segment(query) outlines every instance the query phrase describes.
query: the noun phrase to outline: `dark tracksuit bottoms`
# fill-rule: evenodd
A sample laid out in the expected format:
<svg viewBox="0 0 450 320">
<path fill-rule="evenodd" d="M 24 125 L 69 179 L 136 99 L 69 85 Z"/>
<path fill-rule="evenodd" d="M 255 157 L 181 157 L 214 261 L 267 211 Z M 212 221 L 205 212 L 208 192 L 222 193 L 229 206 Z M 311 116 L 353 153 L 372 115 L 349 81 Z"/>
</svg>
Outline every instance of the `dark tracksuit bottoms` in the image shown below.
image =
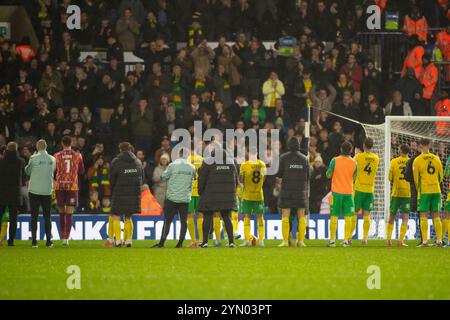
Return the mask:
<svg viewBox="0 0 450 320">
<path fill-rule="evenodd" d="M 213 227 L 213 220 L 214 212 L 212 211 L 208 211 L 203 213 L 204 218 L 203 225 L 203 244 L 204 244 L 208 243 L 209 235 Z M 234 243 L 234 239 L 233 228 L 231 220 L 231 211 L 229 210 L 220 210 L 220 213 L 224 222 L 229 241 L 229 243 Z"/>
</svg>

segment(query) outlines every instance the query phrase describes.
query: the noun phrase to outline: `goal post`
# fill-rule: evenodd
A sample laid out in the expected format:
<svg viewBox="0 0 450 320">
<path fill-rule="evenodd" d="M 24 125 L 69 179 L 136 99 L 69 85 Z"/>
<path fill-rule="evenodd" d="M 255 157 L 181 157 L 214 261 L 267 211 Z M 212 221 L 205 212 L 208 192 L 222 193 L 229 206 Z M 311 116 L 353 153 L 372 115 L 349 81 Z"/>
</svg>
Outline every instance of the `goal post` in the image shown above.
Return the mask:
<svg viewBox="0 0 450 320">
<path fill-rule="evenodd" d="M 385 222 L 387 221 L 389 214 L 391 187 L 389 179 L 389 165 L 392 158 L 398 157 L 398 149 L 401 144 L 409 144 L 413 153 L 419 139 L 425 137 L 430 139 L 432 144 L 432 151 L 440 157 L 444 167 L 450 154 L 450 117 L 416 116 L 386 116 L 385 124 L 373 125 L 360 123 L 364 130 L 365 136 L 373 138 L 374 142 L 373 152 L 377 154 L 380 158 L 380 162 L 377 174 L 375 188 L 375 198 L 374 209 L 372 213 L 372 220 L 370 238 L 385 238 Z M 442 188 L 443 201 L 447 195 L 448 189 L 448 183 L 444 182 Z"/>
</svg>

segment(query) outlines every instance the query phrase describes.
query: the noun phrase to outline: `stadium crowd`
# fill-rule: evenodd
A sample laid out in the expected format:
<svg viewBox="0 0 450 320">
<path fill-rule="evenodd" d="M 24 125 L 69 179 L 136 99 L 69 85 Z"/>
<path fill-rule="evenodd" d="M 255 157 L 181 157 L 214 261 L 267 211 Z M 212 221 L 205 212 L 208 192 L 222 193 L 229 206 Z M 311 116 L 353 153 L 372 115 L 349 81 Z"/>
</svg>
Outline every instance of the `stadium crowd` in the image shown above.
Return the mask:
<svg viewBox="0 0 450 320">
<path fill-rule="evenodd" d="M 61 149 L 61 136 L 72 136 L 72 147 L 82 153 L 86 173 L 81 181 L 80 211 L 93 213 L 108 212 L 110 191 L 109 184 L 109 163 L 116 154 L 119 142 L 132 141 L 138 158 L 144 163 L 145 179 L 159 203 L 163 205 L 167 185 L 160 177 L 171 160 L 171 133 L 178 128 L 193 130 L 193 121 L 202 121 L 203 129 L 252 128 L 281 129 L 281 149 L 285 150 L 287 140 L 293 136 L 299 136 L 304 153 L 309 152 L 311 168 L 311 212 L 318 212 L 322 198 L 329 192 L 329 182 L 325 174 L 327 166 L 333 157 L 339 154 L 339 147 L 345 140 L 361 146 L 362 131 L 360 126 L 333 114 L 370 124 L 383 124 L 385 115 L 430 115 L 440 112 L 433 107 L 448 96 L 443 92 L 435 92 L 436 80 L 431 84 L 406 61 L 403 77 L 386 78 L 377 67 L 375 61 L 363 51 L 355 36 L 366 29 L 365 6 L 376 3 L 383 11 L 396 10 L 400 12 L 399 26 L 411 37 L 408 44 L 413 48 L 425 41 L 437 46 L 446 60 L 449 56 L 448 5 L 446 1 L 405 1 L 245 0 L 172 0 L 100 0 L 20 1 L 27 10 L 41 45 L 33 51 L 26 36 L 19 44 L 0 37 L 0 149 L 13 140 L 18 143 L 21 157 L 27 162 L 35 150 L 35 143 L 41 138 L 46 140 L 50 155 Z M 66 9 L 71 3 L 81 6 L 81 30 L 68 30 Z M 264 188 L 266 205 L 269 212 L 276 212 L 275 178 L 268 175 Z M 432 32 L 411 31 L 410 24 L 425 18 L 429 27 L 442 28 L 442 41 Z M 129 50 L 145 61 L 135 65 L 134 70 L 125 72 L 124 54 Z M 98 61 L 91 56 L 79 61 L 81 51 L 106 50 L 106 61 Z M 426 70 L 433 64 L 434 55 L 426 52 L 419 64 Z M 262 40 L 278 40 L 273 47 L 265 47 Z M 309 136 L 305 131 L 309 110 L 311 119 Z M 434 91 L 430 98 L 424 92 L 431 87 Z M 293 41 L 295 45 L 286 45 L 286 41 Z M 210 42 L 218 42 L 214 49 Z"/>
</svg>

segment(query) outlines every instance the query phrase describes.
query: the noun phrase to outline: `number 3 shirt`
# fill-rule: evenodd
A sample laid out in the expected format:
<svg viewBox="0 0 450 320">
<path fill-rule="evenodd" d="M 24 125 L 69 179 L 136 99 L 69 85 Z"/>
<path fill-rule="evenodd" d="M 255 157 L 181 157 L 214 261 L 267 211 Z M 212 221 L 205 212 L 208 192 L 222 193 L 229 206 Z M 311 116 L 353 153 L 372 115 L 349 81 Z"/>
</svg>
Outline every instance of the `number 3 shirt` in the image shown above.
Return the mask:
<svg viewBox="0 0 450 320">
<path fill-rule="evenodd" d="M 405 198 L 410 198 L 411 196 L 410 183 L 406 180 L 404 176 L 407 164 L 409 158 L 407 157 L 399 156 L 399 157 L 392 159 L 390 163 L 389 172 L 389 181 L 391 181 L 393 185 L 391 195 L 392 197 Z"/>
<path fill-rule="evenodd" d="M 440 184 L 442 181 L 444 176 L 443 173 L 443 169 L 441 161 L 437 156 L 431 153 L 423 153 L 416 158 L 413 163 L 413 168 L 414 182 L 417 189 L 420 194 L 434 194 L 441 193 L 441 189 Z"/>
<path fill-rule="evenodd" d="M 83 160 L 81 154 L 75 151 L 71 150 L 63 150 L 55 154 L 56 164 L 56 170 L 55 188 L 56 190 L 77 191 L 79 190 L 78 175 L 84 173 L 84 169 Z"/>
<path fill-rule="evenodd" d="M 355 155 L 355 159 L 357 163 L 357 175 L 354 187 L 355 191 L 369 193 L 373 193 L 375 189 L 375 180 L 376 174 L 378 167 L 380 161 L 378 156 L 372 153 L 367 152 L 363 152 Z"/>
<path fill-rule="evenodd" d="M 256 201 L 260 201 L 264 200 L 263 188 L 264 178 L 266 174 L 266 166 L 264 162 L 260 160 L 253 161 L 249 160 L 241 164 L 240 170 L 240 174 L 243 178 L 243 192 L 242 199 L 245 200 Z"/>
</svg>

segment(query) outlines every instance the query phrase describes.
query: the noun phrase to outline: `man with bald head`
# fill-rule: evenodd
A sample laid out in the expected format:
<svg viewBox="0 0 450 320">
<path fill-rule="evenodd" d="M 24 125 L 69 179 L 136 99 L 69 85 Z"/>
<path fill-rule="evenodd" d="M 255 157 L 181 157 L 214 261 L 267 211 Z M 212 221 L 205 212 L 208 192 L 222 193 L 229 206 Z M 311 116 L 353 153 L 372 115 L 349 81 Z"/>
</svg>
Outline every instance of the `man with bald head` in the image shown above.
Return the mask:
<svg viewBox="0 0 450 320">
<path fill-rule="evenodd" d="M 29 187 L 29 195 L 32 221 L 31 219 L 32 237 L 32 247 L 38 247 L 37 236 L 37 224 L 40 206 L 42 207 L 45 223 L 46 245 L 50 249 L 53 245 L 51 239 L 51 197 L 53 190 L 54 173 L 56 168 L 56 162 L 55 158 L 47 153 L 47 144 L 45 140 L 39 140 L 36 144 L 37 151 L 30 159 L 28 164 L 25 168 L 26 175 L 30 176 Z"/>
</svg>

